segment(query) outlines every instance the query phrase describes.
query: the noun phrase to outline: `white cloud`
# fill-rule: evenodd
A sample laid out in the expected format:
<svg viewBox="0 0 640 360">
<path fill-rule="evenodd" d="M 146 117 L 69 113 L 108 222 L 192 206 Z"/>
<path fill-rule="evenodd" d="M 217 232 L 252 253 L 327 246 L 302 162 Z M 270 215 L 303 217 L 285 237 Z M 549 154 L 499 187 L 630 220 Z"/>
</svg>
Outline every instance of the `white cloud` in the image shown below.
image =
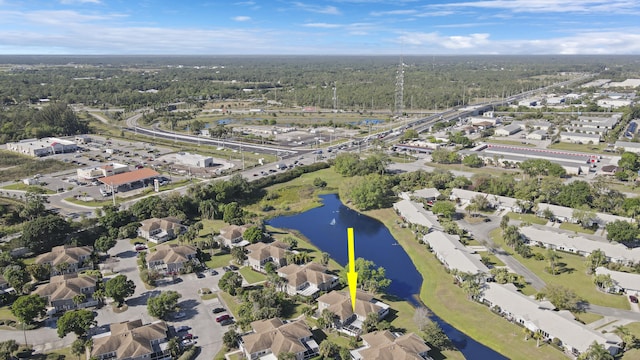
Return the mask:
<svg viewBox="0 0 640 360">
<path fill-rule="evenodd" d="M 300 2 L 292 2 L 296 7 L 305 11 L 330 15 L 340 15 L 341 13 L 339 9 L 334 6 L 324 6 L 312 5 Z"/>
<path fill-rule="evenodd" d="M 640 53 L 640 32 L 636 31 L 586 31 L 563 37 L 520 40 L 494 40 L 490 38 L 489 34 L 483 33 L 449 36 L 434 32 L 425 33 L 421 32 L 409 32 L 401 34 L 395 41 L 406 45 L 406 53 L 423 54 L 529 54 L 533 55 L 540 54 L 636 54 Z"/>
<path fill-rule="evenodd" d="M 372 16 L 384 16 L 403 15 L 412 15 L 416 13 L 418 11 L 411 9 L 407 9 L 405 10 L 400 10 L 382 11 L 370 12 L 371 17 Z"/>
<path fill-rule="evenodd" d="M 506 10 L 518 13 L 528 12 L 533 13 L 564 13 L 568 12 L 581 13 L 627 13 L 632 12 L 637 13 L 640 9 L 640 5 L 637 1 L 631 0 L 488 0 L 484 1 L 471 1 L 429 5 L 428 7 L 438 9 L 467 9 L 472 8 L 485 9 Z"/>
<path fill-rule="evenodd" d="M 251 17 L 247 16 L 236 16 L 232 18 L 235 21 L 239 22 L 243 22 L 250 21 L 251 19 Z"/>
</svg>

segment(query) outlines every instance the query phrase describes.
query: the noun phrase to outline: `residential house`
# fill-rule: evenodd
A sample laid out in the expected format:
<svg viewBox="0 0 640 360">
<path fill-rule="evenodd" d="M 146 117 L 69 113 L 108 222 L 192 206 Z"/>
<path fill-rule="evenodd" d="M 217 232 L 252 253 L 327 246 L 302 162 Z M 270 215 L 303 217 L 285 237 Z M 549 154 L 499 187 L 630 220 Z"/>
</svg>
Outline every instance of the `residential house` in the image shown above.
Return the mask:
<svg viewBox="0 0 640 360">
<path fill-rule="evenodd" d="M 549 227 L 527 226 L 519 228 L 524 242 L 531 246 L 537 245 L 557 250 L 574 253 L 583 256 L 589 256 L 594 250 L 600 250 L 604 252 L 608 261 L 625 265 L 632 265 L 640 261 L 640 248 L 635 248 L 631 249 L 620 243 L 614 243 L 604 240 L 600 241 L 585 237 L 564 232 L 561 232 Z"/>
<path fill-rule="evenodd" d="M 550 211 L 553 215 L 553 218 L 562 222 L 578 223 L 578 219 L 574 217 L 575 209 L 546 203 L 538 203 L 537 208 L 536 215 L 540 217 L 544 217 L 546 212 Z M 594 213 L 593 218 L 588 221 L 587 225 L 592 226 L 590 225 L 596 224 L 603 228 L 608 223 L 618 220 L 630 222 L 634 222 L 633 218 L 619 216 L 603 213 Z"/>
<path fill-rule="evenodd" d="M 290 246 L 289 245 L 279 241 L 275 241 L 268 244 L 260 242 L 246 246 L 246 250 L 249 252 L 247 256 L 248 258 L 248 265 L 254 270 L 261 272 L 265 272 L 264 266 L 269 262 L 275 263 L 276 268 L 279 268 L 287 264 L 286 255 Z"/>
<path fill-rule="evenodd" d="M 433 359 L 427 354 L 431 349 L 420 337 L 413 333 L 410 333 L 402 335 L 385 330 L 383 331 L 377 331 L 361 335 L 363 346 L 350 352 L 351 356 L 354 360 L 385 360 L 392 359 L 415 360 L 429 360 Z"/>
<path fill-rule="evenodd" d="M 359 290 L 356 292 L 355 309 L 353 311 L 350 295 L 344 292 L 339 292 L 335 290 L 321 296 L 317 299 L 318 303 L 318 313 L 321 314 L 326 309 L 334 314 L 334 325 L 338 330 L 351 335 L 356 336 L 360 334 L 364 322 L 369 314 L 373 313 L 377 314 L 379 320 L 383 319 L 389 312 L 389 305 L 382 302 L 374 298 L 371 294 Z"/>
<path fill-rule="evenodd" d="M 141 320 L 130 320 L 122 322 L 110 324 L 110 332 L 97 335 L 92 338 L 92 348 L 87 354 L 87 359 L 94 358 L 101 360 L 115 359 L 138 360 L 155 360 L 172 359 L 167 345 L 168 331 L 168 327 L 164 321 L 157 321 L 149 324 L 143 325 Z"/>
<path fill-rule="evenodd" d="M 98 305 L 98 301 L 94 300 L 92 296 L 96 289 L 96 278 L 91 276 L 79 276 L 75 273 L 71 274 L 53 276 L 48 284 L 42 285 L 37 288 L 34 293 L 47 299 L 48 305 L 53 313 L 68 310 Z M 84 295 L 85 299 L 80 303 L 76 304 L 74 298 L 79 295 Z"/>
<path fill-rule="evenodd" d="M 616 150 L 621 149 L 622 149 L 626 152 L 632 152 L 638 154 L 640 153 L 640 143 L 634 142 L 616 141 L 614 146 Z"/>
<path fill-rule="evenodd" d="M 179 219 L 171 217 L 167 217 L 163 218 L 153 218 L 140 221 L 141 225 L 138 230 L 138 236 L 157 244 L 165 242 L 173 239 L 187 230 L 186 226 L 182 225 Z"/>
<path fill-rule="evenodd" d="M 480 196 L 486 199 L 490 208 L 500 211 L 508 211 L 518 213 L 524 212 L 524 203 L 526 202 L 514 198 L 496 195 L 473 191 L 455 188 L 451 190 L 450 200 L 454 201 L 459 204 L 460 207 L 466 206 L 471 203 L 476 196 Z"/>
<path fill-rule="evenodd" d="M 406 222 L 426 227 L 430 230 L 441 230 L 442 228 L 436 216 L 432 212 L 425 210 L 422 204 L 408 200 L 402 200 L 393 204 L 393 207 L 398 215 Z"/>
<path fill-rule="evenodd" d="M 0 304 L 2 304 L 5 299 L 3 295 L 11 293 L 15 293 L 15 289 L 9 285 L 9 284 L 6 280 L 1 274 L 0 276 Z"/>
<path fill-rule="evenodd" d="M 614 287 L 613 292 L 624 292 L 630 295 L 635 295 L 637 296 L 640 292 L 640 274 L 638 274 L 623 272 L 610 270 L 604 267 L 599 267 L 595 269 L 596 275 L 609 275 L 614 283 Z"/>
<path fill-rule="evenodd" d="M 91 260 L 91 257 L 93 253 L 93 247 L 89 246 L 75 247 L 67 245 L 53 247 L 50 252 L 39 255 L 35 261 L 36 264 L 47 265 L 51 266 L 51 276 L 73 273 L 85 270 L 93 269 L 93 264 Z"/>
<path fill-rule="evenodd" d="M 490 279 L 491 275 L 488 267 L 481 262 L 481 257 L 472 250 L 461 243 L 458 235 L 452 235 L 439 231 L 434 231 L 424 236 L 423 241 L 428 244 L 431 250 L 442 264 L 448 269 L 455 272 L 455 275 L 458 280 L 463 280 L 463 274 L 468 274 L 480 276 L 482 280 Z"/>
<path fill-rule="evenodd" d="M 182 271 L 186 263 L 190 261 L 198 262 L 197 255 L 197 248 L 191 245 L 169 244 L 161 244 L 152 249 L 147 256 L 146 259 L 149 269 L 152 269 L 167 273 L 178 273 Z"/>
<path fill-rule="evenodd" d="M 320 292 L 332 290 L 340 282 L 337 276 L 327 273 L 327 268 L 319 264 L 311 262 L 305 265 L 301 265 L 293 264 L 282 267 L 277 271 L 278 276 L 286 279 L 285 291 L 290 295 L 300 295 L 315 298 Z"/>
<path fill-rule="evenodd" d="M 479 300 L 507 319 L 528 329 L 532 332 L 540 334 L 543 341 L 550 341 L 555 340 L 569 354 L 576 357 L 587 350 L 594 341 L 602 346 L 614 356 L 619 350 L 622 342 L 620 338 L 612 333 L 603 333 L 589 328 L 576 320 L 570 312 L 565 310 L 557 311 L 553 305 L 546 301 L 540 302 L 517 291 L 516 287 L 512 284 L 501 285 L 496 283 L 485 283 Z"/>
<path fill-rule="evenodd" d="M 301 320 L 284 323 L 280 318 L 271 318 L 273 319 L 255 321 L 251 323 L 252 332 L 241 337 L 240 348 L 247 359 L 254 360 L 269 360 L 279 358 L 279 354 L 290 353 L 295 354 L 295 360 L 302 360 L 310 359 L 318 355 L 319 347 L 317 343 L 313 338 L 313 334 L 307 324 Z"/>
<path fill-rule="evenodd" d="M 221 229 L 218 238 L 221 242 L 223 246 L 231 248 L 234 247 L 244 247 L 250 243 L 242 238 L 245 231 L 250 227 L 246 225 L 239 226 L 237 225 L 230 225 Z"/>
<path fill-rule="evenodd" d="M 417 190 L 413 192 L 413 196 L 423 199 L 427 201 L 434 201 L 442 194 L 435 188 L 425 188 L 423 189 Z"/>
</svg>

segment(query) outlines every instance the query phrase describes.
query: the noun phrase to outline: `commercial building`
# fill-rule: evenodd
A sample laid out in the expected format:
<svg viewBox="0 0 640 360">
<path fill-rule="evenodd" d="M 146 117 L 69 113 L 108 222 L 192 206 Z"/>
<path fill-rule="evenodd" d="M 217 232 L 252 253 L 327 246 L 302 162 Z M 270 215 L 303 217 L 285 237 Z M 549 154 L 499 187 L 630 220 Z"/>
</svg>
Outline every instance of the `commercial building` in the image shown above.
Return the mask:
<svg viewBox="0 0 640 360">
<path fill-rule="evenodd" d="M 185 152 L 180 152 L 175 154 L 175 158 L 176 162 L 186 166 L 195 167 L 205 168 L 206 167 L 210 167 L 214 165 L 212 157 L 202 156 L 202 155 Z"/>
<path fill-rule="evenodd" d="M 601 139 L 600 135 L 594 134 L 581 133 L 573 132 L 560 132 L 560 141 L 564 142 L 582 144 L 598 144 Z"/>
<path fill-rule="evenodd" d="M 110 176 L 105 177 L 98 179 L 105 187 L 107 191 L 117 191 L 121 189 L 130 189 L 136 186 L 146 186 L 152 184 L 152 181 L 160 176 L 160 174 L 154 170 L 147 168 L 143 168 L 132 171 Z"/>
<path fill-rule="evenodd" d="M 511 124 L 500 128 L 495 129 L 495 135 L 498 136 L 507 136 L 512 135 L 521 131 L 522 130 L 519 124 Z"/>
<path fill-rule="evenodd" d="M 617 141 L 615 143 L 615 150 L 622 149 L 626 152 L 632 152 L 638 154 L 640 154 L 640 143 L 633 142 Z"/>
<path fill-rule="evenodd" d="M 547 138 L 547 130 L 535 130 L 530 133 L 526 135 L 526 139 L 531 140 L 543 140 Z"/>
<path fill-rule="evenodd" d="M 119 174 L 124 173 L 130 171 L 128 165 L 121 164 L 115 163 L 111 163 L 105 165 L 90 167 L 77 170 L 77 178 L 80 180 L 92 180 L 100 178 Z"/>
<path fill-rule="evenodd" d="M 35 157 L 39 157 L 62 153 L 68 153 L 77 151 L 78 148 L 75 142 L 56 138 L 44 138 L 40 139 L 28 139 L 15 142 L 7 143 L 7 150 Z"/>
</svg>

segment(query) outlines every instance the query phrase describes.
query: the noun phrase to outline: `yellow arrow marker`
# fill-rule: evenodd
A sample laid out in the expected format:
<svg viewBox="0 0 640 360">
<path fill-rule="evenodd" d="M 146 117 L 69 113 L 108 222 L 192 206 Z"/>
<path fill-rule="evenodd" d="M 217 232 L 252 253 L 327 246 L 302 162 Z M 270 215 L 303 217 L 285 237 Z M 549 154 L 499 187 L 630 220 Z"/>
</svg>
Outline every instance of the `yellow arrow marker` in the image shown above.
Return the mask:
<svg viewBox="0 0 640 360">
<path fill-rule="evenodd" d="M 354 241 L 354 237 L 353 228 L 348 228 L 348 251 L 349 267 L 347 275 L 348 277 L 348 283 L 351 300 L 352 306 L 352 310 L 355 311 L 356 291 L 358 274 L 355 270 L 355 260 Z"/>
</svg>

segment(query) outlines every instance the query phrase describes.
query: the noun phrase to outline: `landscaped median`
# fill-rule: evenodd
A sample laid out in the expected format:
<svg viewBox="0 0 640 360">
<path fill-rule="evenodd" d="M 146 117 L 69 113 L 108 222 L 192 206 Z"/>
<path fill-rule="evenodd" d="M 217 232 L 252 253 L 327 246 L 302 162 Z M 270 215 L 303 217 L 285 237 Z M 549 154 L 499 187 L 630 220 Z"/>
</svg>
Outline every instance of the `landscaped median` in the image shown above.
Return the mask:
<svg viewBox="0 0 640 360">
<path fill-rule="evenodd" d="M 427 249 L 425 245 L 418 244 L 412 231 L 396 223 L 399 218 L 392 209 L 384 209 L 365 212 L 366 215 L 373 217 L 384 223 L 394 237 L 403 247 L 423 277 L 423 282 L 420 295 L 421 300 L 436 314 L 445 321 L 474 339 L 508 357 L 512 359 L 530 359 L 534 357 L 539 360 L 550 359 L 567 359 L 563 353 L 545 344 L 538 348 L 533 340 L 525 341 L 522 327 L 516 325 L 493 313 L 488 307 L 468 300 L 466 295 L 461 288 L 453 284 L 453 277 L 447 273 L 442 265 Z"/>
</svg>

